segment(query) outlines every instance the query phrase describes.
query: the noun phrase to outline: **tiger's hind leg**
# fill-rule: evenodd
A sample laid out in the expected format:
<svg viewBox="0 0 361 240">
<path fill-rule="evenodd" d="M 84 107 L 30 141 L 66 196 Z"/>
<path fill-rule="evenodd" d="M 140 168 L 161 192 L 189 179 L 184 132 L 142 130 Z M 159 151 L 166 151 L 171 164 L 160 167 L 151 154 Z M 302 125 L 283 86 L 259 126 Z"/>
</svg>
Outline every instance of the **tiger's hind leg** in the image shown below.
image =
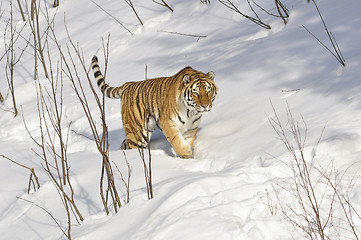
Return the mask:
<svg viewBox="0 0 361 240">
<path fill-rule="evenodd" d="M 126 140 L 123 141 L 122 148 L 129 149 L 143 148 L 147 148 L 151 137 L 152 133 L 156 128 L 155 120 L 151 116 L 147 116 L 144 112 L 140 111 L 139 107 L 133 107 L 133 109 L 128 106 L 122 106 L 122 115 L 123 125 L 126 136 Z"/>
<path fill-rule="evenodd" d="M 151 137 L 152 133 L 151 131 L 147 131 L 144 127 L 142 130 L 138 130 L 134 129 L 135 130 L 130 130 L 129 128 L 125 128 L 126 135 L 126 139 L 123 140 L 121 147 L 122 150 L 132 149 L 143 148 L 147 148 Z"/>
</svg>

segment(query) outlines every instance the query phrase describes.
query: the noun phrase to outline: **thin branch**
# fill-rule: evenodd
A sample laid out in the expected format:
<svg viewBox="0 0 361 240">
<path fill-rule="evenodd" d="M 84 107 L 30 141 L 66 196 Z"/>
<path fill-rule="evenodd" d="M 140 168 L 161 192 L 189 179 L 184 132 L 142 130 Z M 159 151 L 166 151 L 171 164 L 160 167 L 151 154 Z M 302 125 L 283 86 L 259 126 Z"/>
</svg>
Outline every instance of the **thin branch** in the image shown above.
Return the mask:
<svg viewBox="0 0 361 240">
<path fill-rule="evenodd" d="M 24 165 L 4 155 L 0 154 L 0 158 L 1 157 L 13 163 L 30 171 L 30 174 L 28 188 L 28 193 L 30 193 L 31 183 L 33 183 L 34 191 L 35 191 L 40 188 L 40 185 L 39 180 L 35 172 L 35 169 Z M 33 178 L 34 176 L 37 186 L 36 188 Z"/>
<path fill-rule="evenodd" d="M 175 11 L 163 0 L 160 0 L 163 2 L 161 3 L 160 3 L 154 0 L 152 0 L 153 2 L 165 7 L 167 7 L 171 12 Z"/>
<path fill-rule="evenodd" d="M 156 31 L 159 32 L 173 34 L 184 36 L 185 36 L 198 38 L 197 42 L 198 41 L 202 38 L 206 38 L 208 36 L 202 35 L 192 34 L 182 33 L 170 31 L 165 31 L 160 30 Z"/>
<path fill-rule="evenodd" d="M 228 8 L 238 13 L 245 18 L 266 29 L 271 29 L 271 26 L 263 22 L 258 16 L 252 7 L 249 1 L 250 0 L 247 0 L 248 3 L 251 9 L 254 13 L 256 15 L 257 19 L 247 15 L 241 12 L 234 4 L 234 3 L 229 0 L 218 0 L 219 2 Z"/>
<path fill-rule="evenodd" d="M 108 15 L 112 18 L 120 25 L 129 33 L 132 35 L 134 35 L 128 28 L 117 19 L 111 14 L 98 4 L 92 0 L 91 0 L 94 4 Z"/>
<path fill-rule="evenodd" d="M 137 12 L 132 2 L 132 0 L 124 0 L 132 9 L 138 20 L 142 26 L 144 25 Z"/>
<path fill-rule="evenodd" d="M 335 38 L 334 37 L 332 33 L 330 33 L 325 22 L 321 13 L 315 1 L 316 0 L 312 0 L 317 11 L 319 15 L 325 30 L 327 34 L 335 53 L 330 50 L 324 43 L 313 34 L 303 25 L 302 25 L 310 35 L 311 35 L 325 48 L 332 54 L 341 65 L 345 67 L 345 60 L 339 48 Z"/>
<path fill-rule="evenodd" d="M 71 239 L 70 237 L 63 228 L 62 228 L 60 224 L 50 212 L 45 208 L 29 200 L 19 197 L 17 197 L 17 199 L 30 203 L 39 208 L 48 214 L 56 224 L 65 236 L 69 239 Z"/>
</svg>

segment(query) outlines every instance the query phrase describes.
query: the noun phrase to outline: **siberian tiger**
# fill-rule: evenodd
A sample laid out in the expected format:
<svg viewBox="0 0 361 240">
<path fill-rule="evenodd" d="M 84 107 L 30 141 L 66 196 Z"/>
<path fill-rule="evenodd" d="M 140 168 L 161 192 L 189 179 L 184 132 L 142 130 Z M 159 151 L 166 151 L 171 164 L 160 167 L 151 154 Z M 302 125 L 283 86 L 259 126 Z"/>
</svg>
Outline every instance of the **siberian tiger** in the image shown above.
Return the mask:
<svg viewBox="0 0 361 240">
<path fill-rule="evenodd" d="M 210 111 L 214 100 L 217 94 L 218 89 L 214 82 L 215 75 L 212 71 L 206 74 L 188 67 L 181 70 L 176 74 L 170 77 L 161 77 L 135 82 L 127 82 L 118 87 L 111 87 L 105 81 L 103 76 L 100 71 L 97 56 L 92 57 L 92 67 L 97 84 L 103 94 L 110 98 L 121 98 L 121 110 L 123 125 L 126 137 L 122 145 L 122 149 L 145 148 L 150 139 L 152 133 L 156 128 L 160 128 L 175 151 L 177 155 L 183 158 L 191 158 L 193 151 L 193 146 L 200 122 L 203 113 Z"/>
</svg>

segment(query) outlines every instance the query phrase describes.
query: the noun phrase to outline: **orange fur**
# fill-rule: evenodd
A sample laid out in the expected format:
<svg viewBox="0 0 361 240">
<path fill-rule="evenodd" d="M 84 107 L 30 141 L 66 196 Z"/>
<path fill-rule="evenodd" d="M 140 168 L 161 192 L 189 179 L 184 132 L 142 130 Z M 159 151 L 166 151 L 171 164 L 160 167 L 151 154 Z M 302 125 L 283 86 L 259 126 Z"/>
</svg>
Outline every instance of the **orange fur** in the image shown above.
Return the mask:
<svg viewBox="0 0 361 240">
<path fill-rule="evenodd" d="M 186 67 L 173 76 L 156 78 L 135 82 L 127 82 L 119 87 L 111 87 L 105 83 L 104 78 L 100 71 L 97 58 L 93 56 L 92 66 L 97 83 L 102 92 L 107 96 L 111 98 L 120 98 L 123 124 L 126 137 L 127 148 L 145 148 L 150 139 L 151 134 L 157 127 L 161 129 L 177 154 L 183 158 L 188 158 L 192 156 L 194 142 L 200 121 L 203 112 L 208 112 L 212 107 L 212 103 L 216 96 L 218 89 L 214 82 L 214 73 L 212 72 L 205 74 L 190 67 Z"/>
</svg>

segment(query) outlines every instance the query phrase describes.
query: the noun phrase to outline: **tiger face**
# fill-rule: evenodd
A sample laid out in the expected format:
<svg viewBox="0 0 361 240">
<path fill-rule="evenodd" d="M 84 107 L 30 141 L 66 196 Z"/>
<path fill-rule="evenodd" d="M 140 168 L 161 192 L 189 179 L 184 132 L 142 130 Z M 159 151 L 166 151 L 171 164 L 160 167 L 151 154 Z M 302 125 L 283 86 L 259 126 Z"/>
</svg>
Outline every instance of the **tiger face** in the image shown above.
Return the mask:
<svg viewBox="0 0 361 240">
<path fill-rule="evenodd" d="M 214 83 L 214 79 L 215 75 L 213 72 L 210 72 L 206 74 L 202 73 L 190 75 L 184 75 L 183 79 L 185 86 L 184 95 L 184 102 L 188 109 L 192 111 L 196 111 L 198 113 L 202 113 L 210 111 L 212 107 L 212 103 L 217 95 L 217 87 Z"/>
</svg>

